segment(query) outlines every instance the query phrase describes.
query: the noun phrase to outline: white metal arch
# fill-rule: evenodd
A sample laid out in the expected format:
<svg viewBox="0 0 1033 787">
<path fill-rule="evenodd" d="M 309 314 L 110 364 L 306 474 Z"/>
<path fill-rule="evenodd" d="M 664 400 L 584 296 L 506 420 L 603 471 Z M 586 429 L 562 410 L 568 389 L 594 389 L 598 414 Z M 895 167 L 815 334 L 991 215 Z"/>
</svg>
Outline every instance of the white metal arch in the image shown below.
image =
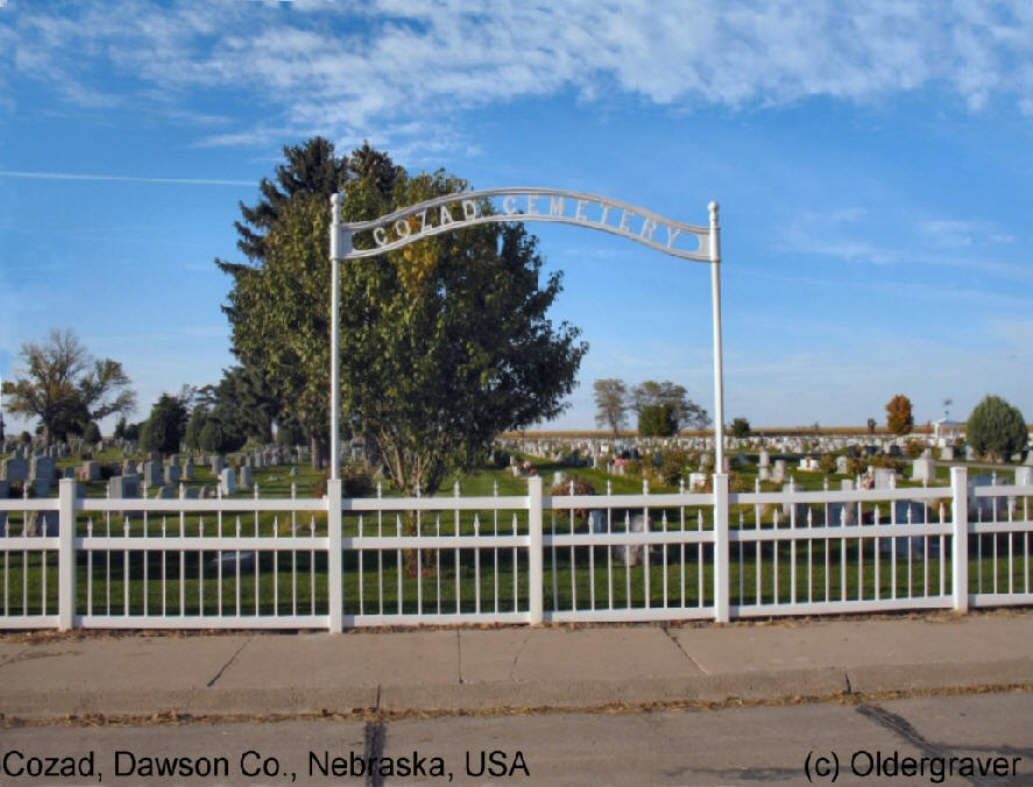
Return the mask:
<svg viewBox="0 0 1033 787">
<path fill-rule="evenodd" d="M 723 379 L 720 292 L 720 232 L 717 202 L 709 202 L 709 226 L 691 225 L 669 219 L 646 209 L 606 197 L 558 189 L 517 187 L 457 193 L 437 197 L 396 211 L 371 221 L 342 223 L 340 212 L 341 194 L 331 195 L 331 285 L 331 480 L 339 479 L 339 267 L 339 261 L 376 256 L 444 232 L 492 222 L 536 221 L 569 223 L 626 237 L 666 254 L 711 265 L 714 353 L 714 421 L 716 472 L 724 474 L 723 417 Z M 371 248 L 355 249 L 353 241 L 354 235 L 368 231 L 374 240 Z"/>
</svg>

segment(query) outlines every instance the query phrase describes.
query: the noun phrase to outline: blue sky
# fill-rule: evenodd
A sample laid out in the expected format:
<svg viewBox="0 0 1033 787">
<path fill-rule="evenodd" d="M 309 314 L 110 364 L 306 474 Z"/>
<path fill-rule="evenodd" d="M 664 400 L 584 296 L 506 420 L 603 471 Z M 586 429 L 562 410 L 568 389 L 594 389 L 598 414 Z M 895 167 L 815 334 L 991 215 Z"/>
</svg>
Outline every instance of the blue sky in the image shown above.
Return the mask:
<svg viewBox="0 0 1033 787">
<path fill-rule="evenodd" d="M 745 416 L 755 425 L 862 424 L 898 392 L 911 397 L 919 423 L 940 417 L 947 396 L 960 419 L 988 392 L 1004 396 L 1033 420 L 1033 185 L 1033 5 L 1029 2 L 632 2 L 498 3 L 161 2 L 50 3 L 9 0 L 0 6 L 0 376 L 13 374 L 22 342 L 44 339 L 52 328 L 72 328 L 95 356 L 120 359 L 137 387 L 142 419 L 160 392 L 214 382 L 233 360 L 222 305 L 230 284 L 212 258 L 240 259 L 233 223 L 281 158 L 281 147 L 322 133 L 347 152 L 367 139 L 411 171 L 444 167 L 478 187 L 523 186 L 566 188 L 622 199 L 683 222 L 705 224 L 710 199 L 722 203 L 726 417 Z M 713 412 L 709 270 L 604 233 L 533 224 L 548 265 L 565 271 L 565 287 L 552 316 L 579 326 L 591 346 L 569 409 L 553 427 L 593 428 L 592 380 L 603 377 L 676 380 Z"/>
</svg>

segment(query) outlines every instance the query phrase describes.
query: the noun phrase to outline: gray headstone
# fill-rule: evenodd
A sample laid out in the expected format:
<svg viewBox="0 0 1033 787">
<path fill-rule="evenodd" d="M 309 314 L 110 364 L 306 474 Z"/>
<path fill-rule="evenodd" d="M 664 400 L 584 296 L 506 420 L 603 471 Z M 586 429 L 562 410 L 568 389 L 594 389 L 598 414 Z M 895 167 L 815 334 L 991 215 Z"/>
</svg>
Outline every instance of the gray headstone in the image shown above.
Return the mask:
<svg viewBox="0 0 1033 787">
<path fill-rule="evenodd" d="M 1024 466 L 1015 468 L 1015 474 L 1014 483 L 1018 486 L 1033 486 L 1033 467 L 1026 467 Z"/>
<path fill-rule="evenodd" d="M 848 467 L 849 457 L 841 455 L 836 458 L 836 474 L 848 474 Z"/>
<path fill-rule="evenodd" d="M 192 457 L 187 459 L 186 463 L 183 465 L 181 478 L 186 481 L 190 481 L 194 480 L 195 472 L 195 465 Z"/>
<path fill-rule="evenodd" d="M 935 480 L 935 467 L 932 459 L 927 458 L 913 459 L 912 466 L 912 480 L 928 482 Z"/>
<path fill-rule="evenodd" d="M 161 462 L 148 461 L 143 464 L 143 481 L 148 487 L 159 486 L 164 482 L 163 468 Z"/>
<path fill-rule="evenodd" d="M 28 471 L 29 469 L 27 461 L 17 456 L 16 457 L 5 460 L 3 464 L 3 479 L 9 482 L 24 482 L 28 477 Z"/>
<path fill-rule="evenodd" d="M 781 483 L 785 480 L 786 474 L 786 461 L 783 459 L 775 460 L 771 480 L 777 483 Z"/>
<path fill-rule="evenodd" d="M 875 467 L 873 471 L 874 489 L 886 489 L 893 488 L 895 481 L 895 471 L 889 468 L 883 468 Z"/>
<path fill-rule="evenodd" d="M 211 470 L 214 475 L 219 475 L 225 467 L 225 458 L 221 455 L 213 455 L 210 460 Z"/>
<path fill-rule="evenodd" d="M 759 466 L 763 467 L 767 467 L 770 463 L 770 457 L 768 451 L 765 449 L 760 451 L 759 458 Z"/>
<path fill-rule="evenodd" d="M 174 485 L 180 482 L 180 468 L 178 464 L 170 464 L 164 468 L 164 480 L 165 484 Z"/>
<path fill-rule="evenodd" d="M 224 468 L 220 474 L 220 485 L 223 495 L 230 495 L 237 492 L 237 477 L 234 468 Z"/>
<path fill-rule="evenodd" d="M 50 484 L 55 478 L 55 461 L 47 457 L 38 457 L 33 460 L 32 465 L 30 470 L 33 481 L 44 481 Z"/>
<path fill-rule="evenodd" d="M 135 460 L 130 459 L 126 459 L 122 465 L 122 471 L 124 475 L 136 474 L 137 468 Z"/>
<path fill-rule="evenodd" d="M 96 461 L 88 461 L 80 469 L 80 476 L 81 480 L 90 481 L 96 481 L 101 480 L 101 463 Z"/>
<path fill-rule="evenodd" d="M 940 460 L 949 462 L 954 461 L 954 450 L 953 446 L 946 446 L 940 449 Z"/>
</svg>

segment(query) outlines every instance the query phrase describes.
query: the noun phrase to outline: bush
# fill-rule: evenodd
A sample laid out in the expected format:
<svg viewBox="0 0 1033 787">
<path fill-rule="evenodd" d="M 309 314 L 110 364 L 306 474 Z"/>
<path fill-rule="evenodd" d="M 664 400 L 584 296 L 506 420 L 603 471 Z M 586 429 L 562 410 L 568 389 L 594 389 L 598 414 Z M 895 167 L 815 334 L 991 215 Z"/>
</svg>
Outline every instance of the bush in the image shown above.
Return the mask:
<svg viewBox="0 0 1033 787">
<path fill-rule="evenodd" d="M 341 466 L 342 496 L 348 498 L 368 497 L 372 496 L 375 490 L 371 475 L 367 467 L 358 463 L 350 463 Z M 330 474 L 327 470 L 312 486 L 312 495 L 318 498 L 326 495 Z"/>
<path fill-rule="evenodd" d="M 699 456 L 697 452 L 683 449 L 676 449 L 663 452 L 663 461 L 658 471 L 659 479 L 665 485 L 676 486 L 686 473 L 693 467 L 698 466 Z"/>
<path fill-rule="evenodd" d="M 886 404 L 887 420 L 887 426 L 890 432 L 899 435 L 907 434 L 912 430 L 914 421 L 912 411 L 912 405 L 909 398 L 898 393 Z"/>
<path fill-rule="evenodd" d="M 966 432 L 967 441 L 977 451 L 1006 462 L 1011 454 L 1024 448 L 1028 440 L 1027 428 L 1021 412 L 1016 408 L 1000 397 L 988 395 L 974 409 L 968 420 Z"/>
<path fill-rule="evenodd" d="M 917 458 L 921 456 L 926 447 L 923 441 L 912 437 L 911 439 L 907 440 L 905 445 L 904 450 L 908 457 L 913 458 Z"/>
<path fill-rule="evenodd" d="M 82 438 L 86 443 L 93 444 L 100 442 L 102 438 L 101 433 L 97 424 L 91 421 L 87 425 L 83 432 Z"/>
<path fill-rule="evenodd" d="M 837 469 L 837 458 L 834 454 L 828 453 L 824 453 L 819 460 L 819 467 L 822 472 L 827 475 L 835 474 Z"/>
<path fill-rule="evenodd" d="M 732 422 L 731 426 L 732 436 L 736 438 L 745 438 L 750 435 L 751 429 L 749 422 L 745 417 L 736 417 Z"/>
<path fill-rule="evenodd" d="M 638 432 L 640 436 L 660 436 L 664 437 L 673 435 L 677 430 L 677 423 L 673 406 L 667 403 L 643 406 L 639 413 L 638 424 Z"/>
<path fill-rule="evenodd" d="M 551 487 L 548 493 L 550 496 L 571 495 L 571 482 L 573 482 L 573 494 L 578 496 L 591 495 L 597 495 L 596 491 L 589 481 L 579 478 L 573 478 L 561 482 Z M 574 509 L 574 518 L 580 520 L 587 516 L 588 509 Z"/>
<path fill-rule="evenodd" d="M 244 445 L 245 439 L 242 435 L 237 434 L 219 420 L 210 417 L 200 431 L 198 440 L 200 449 L 206 451 L 224 453 L 238 450 Z"/>
</svg>

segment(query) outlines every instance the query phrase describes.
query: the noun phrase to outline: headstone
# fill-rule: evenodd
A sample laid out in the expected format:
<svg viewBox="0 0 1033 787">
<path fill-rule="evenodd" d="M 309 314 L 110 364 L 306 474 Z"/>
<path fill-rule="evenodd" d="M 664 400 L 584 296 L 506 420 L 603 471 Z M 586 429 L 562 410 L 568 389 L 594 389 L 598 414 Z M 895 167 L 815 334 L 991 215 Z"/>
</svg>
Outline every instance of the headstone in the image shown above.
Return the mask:
<svg viewBox="0 0 1033 787">
<path fill-rule="evenodd" d="M 846 455 L 841 455 L 836 457 L 836 473 L 842 475 L 848 474 L 848 467 L 849 459 Z"/>
<path fill-rule="evenodd" d="M 76 472 L 74 467 L 69 466 L 64 469 L 62 473 L 62 477 L 68 479 L 72 479 L 76 478 Z"/>
<path fill-rule="evenodd" d="M 840 501 L 828 503 L 828 519 L 827 524 L 830 526 L 850 526 L 857 524 L 856 515 L 856 510 L 857 506 L 856 502 L 850 501 Z M 843 483 L 848 484 L 853 484 L 848 480 L 844 480 Z"/>
<path fill-rule="evenodd" d="M 55 461 L 47 457 L 36 457 L 33 461 L 30 469 L 31 475 L 33 481 L 46 481 L 48 484 L 54 481 L 55 475 Z"/>
<path fill-rule="evenodd" d="M 148 487 L 159 486 L 164 482 L 163 468 L 161 462 L 156 462 L 152 460 L 144 463 L 143 468 L 143 481 Z"/>
<path fill-rule="evenodd" d="M 912 461 L 912 480 L 917 481 L 930 482 L 935 480 L 935 467 L 932 459 L 928 458 L 919 458 Z"/>
<path fill-rule="evenodd" d="M 945 446 L 940 449 L 940 460 L 943 461 L 950 462 L 954 461 L 954 450 L 953 446 Z"/>
<path fill-rule="evenodd" d="M 1017 486 L 1033 486 L 1033 467 L 1026 467 L 1024 466 L 1015 468 L 1015 473 L 1014 484 Z"/>
<path fill-rule="evenodd" d="M 689 488 L 690 492 L 702 489 L 706 486 L 707 480 L 707 474 L 702 472 L 691 472 L 689 475 Z"/>
<path fill-rule="evenodd" d="M 770 457 L 768 452 L 766 449 L 762 449 L 759 455 L 759 467 L 766 467 L 770 465 Z"/>
<path fill-rule="evenodd" d="M 771 480 L 777 483 L 781 483 L 784 481 L 786 474 L 786 461 L 783 459 L 777 459 L 774 464 L 774 468 L 772 472 Z"/>
<path fill-rule="evenodd" d="M 561 471 L 557 471 L 553 473 L 552 485 L 555 486 L 562 484 L 567 480 L 566 474 Z"/>
<path fill-rule="evenodd" d="M 17 455 L 16 457 L 8 459 L 3 462 L 3 479 L 9 482 L 23 482 L 27 479 L 29 467 L 27 461 Z"/>
<path fill-rule="evenodd" d="M 122 465 L 122 471 L 123 475 L 127 475 L 136 474 L 137 468 L 135 460 L 131 459 L 126 459 Z"/>
<path fill-rule="evenodd" d="M 164 468 L 164 481 L 166 484 L 173 485 L 179 483 L 181 474 L 180 471 L 181 470 L 178 464 L 170 464 Z"/>
<path fill-rule="evenodd" d="M 842 491 L 853 491 L 854 487 L 854 481 L 851 479 L 842 479 L 840 482 L 840 487 Z"/>
<path fill-rule="evenodd" d="M 875 467 L 873 470 L 874 489 L 889 489 L 894 487 L 895 483 L 895 471 L 890 468 Z"/>
<path fill-rule="evenodd" d="M 618 545 L 613 547 L 613 553 L 615 558 L 622 563 L 629 566 L 639 565 L 643 559 L 645 546 L 641 545 Z M 632 515 L 628 527 L 628 531 L 634 533 L 641 533 L 646 531 L 646 520 L 642 513 Z"/>
<path fill-rule="evenodd" d="M 199 489 L 196 487 L 187 487 L 185 490 L 185 499 L 199 499 Z"/>
<path fill-rule="evenodd" d="M 178 491 L 176 487 L 171 485 L 162 485 L 157 488 L 154 495 L 155 499 L 176 499 L 178 496 Z"/>
<path fill-rule="evenodd" d="M 1033 450 L 1029 450 L 1026 454 L 1024 464 L 1028 466 L 1033 466 Z"/>
<path fill-rule="evenodd" d="M 213 475 L 219 475 L 225 467 L 225 457 L 221 455 L 213 455 L 210 460 L 210 464 Z"/>
<path fill-rule="evenodd" d="M 96 481 L 101 480 L 101 463 L 96 461 L 88 461 L 80 469 L 79 476 L 82 481 Z"/>
<path fill-rule="evenodd" d="M 0 480 L 0 500 L 4 500 L 8 499 L 9 493 L 9 486 L 7 480 Z M 4 510 L 0 510 L 0 536 L 6 535 L 6 526 L 7 512 Z"/>
<path fill-rule="evenodd" d="M 977 453 L 974 448 L 970 445 L 966 445 L 964 449 L 965 461 L 975 461 L 978 457 Z"/>
<path fill-rule="evenodd" d="M 223 495 L 230 495 L 237 492 L 237 479 L 235 470 L 232 468 L 224 468 L 219 475 L 220 481 L 220 487 Z"/>
<path fill-rule="evenodd" d="M 239 487 L 244 490 L 248 490 L 252 488 L 253 484 L 253 479 L 252 468 L 246 465 L 240 469 L 241 471 L 239 477 Z"/>
<path fill-rule="evenodd" d="M 758 468 L 758 479 L 761 481 L 771 481 L 771 470 L 770 466 L 762 466 Z"/>
<path fill-rule="evenodd" d="M 108 481 L 108 496 L 115 499 L 140 497 L 140 489 L 138 476 L 133 475 L 112 476 Z"/>
<path fill-rule="evenodd" d="M 192 457 L 190 457 L 183 466 L 181 477 L 183 481 L 190 481 L 194 480 L 195 474 L 195 465 Z"/>
<path fill-rule="evenodd" d="M 714 458 L 712 454 L 708 452 L 703 452 L 700 457 L 700 470 L 707 471 L 713 468 L 714 464 Z"/>
</svg>

